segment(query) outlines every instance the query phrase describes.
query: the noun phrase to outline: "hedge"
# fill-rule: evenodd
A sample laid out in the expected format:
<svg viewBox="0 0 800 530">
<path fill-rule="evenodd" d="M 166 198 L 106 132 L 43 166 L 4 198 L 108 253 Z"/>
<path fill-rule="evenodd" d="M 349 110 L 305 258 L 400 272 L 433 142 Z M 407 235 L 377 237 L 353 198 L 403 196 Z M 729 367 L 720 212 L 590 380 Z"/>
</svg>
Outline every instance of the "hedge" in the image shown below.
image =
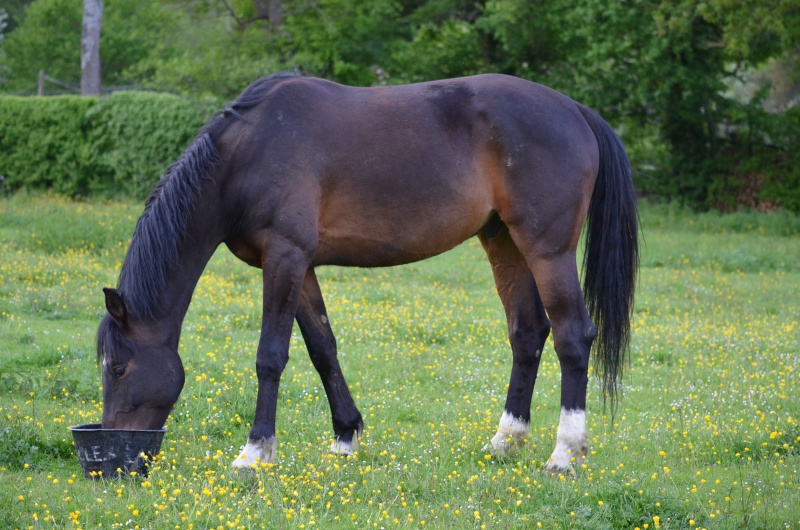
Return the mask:
<svg viewBox="0 0 800 530">
<path fill-rule="evenodd" d="M 169 165 L 179 156 L 209 116 L 209 112 L 187 99 L 163 93 L 124 91 L 105 97 L 59 96 L 37 97 L 0 96 L 0 186 L 9 189 L 47 189 L 74 197 L 97 195 L 141 198 L 147 194 Z M 680 185 L 688 179 L 699 181 L 708 206 L 729 211 L 744 206 L 759 210 L 782 208 L 800 214 L 800 151 L 796 147 L 800 141 L 800 108 L 793 108 L 781 115 L 773 115 L 762 111 L 752 112 L 740 120 L 749 125 L 738 130 L 741 137 L 718 150 L 717 159 L 707 161 L 704 170 L 686 168 L 679 177 L 665 173 L 662 178 L 638 179 L 639 192 L 681 201 Z"/>
<path fill-rule="evenodd" d="M 142 197 L 146 195 L 165 170 L 180 154 L 194 137 L 209 115 L 197 105 L 186 99 L 167 94 L 127 91 L 103 97 L 63 96 L 35 97 L 0 96 L 0 174 L 7 189 L 49 189 L 59 193 L 75 197 L 94 195 Z"/>
</svg>

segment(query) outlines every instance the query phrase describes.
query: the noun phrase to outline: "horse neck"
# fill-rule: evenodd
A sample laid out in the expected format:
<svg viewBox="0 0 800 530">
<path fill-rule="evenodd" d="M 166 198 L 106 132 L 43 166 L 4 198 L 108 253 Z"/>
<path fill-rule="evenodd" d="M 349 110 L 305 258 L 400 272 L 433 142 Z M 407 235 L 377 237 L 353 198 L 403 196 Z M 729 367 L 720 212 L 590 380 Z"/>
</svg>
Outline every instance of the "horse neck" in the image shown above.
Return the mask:
<svg viewBox="0 0 800 530">
<path fill-rule="evenodd" d="M 137 311 L 141 322 L 151 328 L 154 333 L 165 338 L 170 345 L 177 349 L 181 326 L 190 304 L 196 286 L 208 262 L 223 239 L 218 204 L 214 197 L 199 200 L 186 222 L 186 235 L 178 246 L 177 258 L 168 263 L 163 263 L 165 274 L 164 284 L 154 295 L 155 302 L 151 311 Z"/>
<path fill-rule="evenodd" d="M 198 282 L 209 261 L 224 238 L 219 229 L 220 225 L 219 218 L 215 213 L 216 208 L 199 208 L 189 221 L 187 233 L 192 235 L 186 238 L 180 249 L 178 262 L 169 269 L 168 277 L 162 297 L 163 307 L 167 308 L 178 334 Z"/>
</svg>

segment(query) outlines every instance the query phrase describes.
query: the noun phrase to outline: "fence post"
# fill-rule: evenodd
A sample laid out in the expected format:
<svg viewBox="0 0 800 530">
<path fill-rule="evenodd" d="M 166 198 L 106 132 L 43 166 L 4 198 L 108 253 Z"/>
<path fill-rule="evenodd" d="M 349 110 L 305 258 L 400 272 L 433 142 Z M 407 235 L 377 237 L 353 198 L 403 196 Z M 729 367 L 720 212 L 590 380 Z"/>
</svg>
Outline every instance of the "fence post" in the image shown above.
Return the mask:
<svg viewBox="0 0 800 530">
<path fill-rule="evenodd" d="M 45 72 L 44 70 L 40 70 L 38 76 L 38 84 L 37 95 L 42 96 L 44 95 L 45 82 L 46 78 Z"/>
</svg>

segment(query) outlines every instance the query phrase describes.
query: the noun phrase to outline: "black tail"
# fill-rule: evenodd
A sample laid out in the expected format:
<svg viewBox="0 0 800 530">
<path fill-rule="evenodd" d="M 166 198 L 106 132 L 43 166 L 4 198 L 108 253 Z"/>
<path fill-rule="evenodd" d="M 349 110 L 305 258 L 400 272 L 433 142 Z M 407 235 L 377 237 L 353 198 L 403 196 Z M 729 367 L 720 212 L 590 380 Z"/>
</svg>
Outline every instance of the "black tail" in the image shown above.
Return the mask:
<svg viewBox="0 0 800 530">
<path fill-rule="evenodd" d="M 610 126 L 595 111 L 579 105 L 580 110 L 596 137 L 599 149 L 599 169 L 588 212 L 583 266 L 584 294 L 590 316 L 599 331 L 594 343 L 595 367 L 602 381 L 604 402 L 606 398 L 610 399 L 613 412 L 618 391 L 617 384 L 625 366 L 630 333 L 630 326 L 639 261 L 638 246 L 638 216 L 630 162 L 619 138 Z"/>
</svg>

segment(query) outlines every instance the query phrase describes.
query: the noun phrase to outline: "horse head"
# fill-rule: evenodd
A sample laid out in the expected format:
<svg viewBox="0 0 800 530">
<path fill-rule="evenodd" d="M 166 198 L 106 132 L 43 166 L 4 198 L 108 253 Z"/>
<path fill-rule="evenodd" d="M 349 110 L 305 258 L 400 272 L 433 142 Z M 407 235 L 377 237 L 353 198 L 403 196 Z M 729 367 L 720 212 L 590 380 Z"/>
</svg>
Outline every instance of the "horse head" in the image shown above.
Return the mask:
<svg viewBox="0 0 800 530">
<path fill-rule="evenodd" d="M 104 288 L 107 313 L 100 326 L 97 339 L 97 353 L 102 372 L 104 406 L 101 426 L 106 429 L 151 430 L 162 428 L 184 385 L 184 369 L 177 351 L 177 338 L 164 331 L 165 327 L 156 322 L 144 322 L 132 316 L 121 293 L 114 289 Z"/>
</svg>

